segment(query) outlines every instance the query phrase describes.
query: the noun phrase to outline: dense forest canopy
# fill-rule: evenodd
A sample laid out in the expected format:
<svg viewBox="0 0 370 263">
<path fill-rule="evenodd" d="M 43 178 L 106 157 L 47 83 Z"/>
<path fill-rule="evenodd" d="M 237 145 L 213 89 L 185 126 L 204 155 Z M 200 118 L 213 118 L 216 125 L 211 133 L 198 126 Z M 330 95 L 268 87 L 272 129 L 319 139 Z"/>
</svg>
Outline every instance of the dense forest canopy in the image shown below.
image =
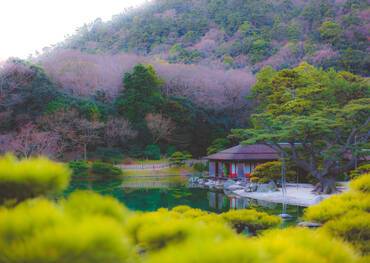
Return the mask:
<svg viewBox="0 0 370 263">
<path fill-rule="evenodd" d="M 107 52 L 111 53 L 126 52 L 159 57 L 171 63 L 200 64 L 223 68 L 246 68 L 256 72 L 264 66 L 270 65 L 277 69 L 294 66 L 304 60 L 316 66 L 333 67 L 364 75 L 369 75 L 370 62 L 368 37 L 370 17 L 369 1 L 353 0 L 312 0 L 308 1 L 298 0 L 192 0 L 188 1 L 174 0 L 155 0 L 138 9 L 128 10 L 105 23 L 98 19 L 92 23 L 81 27 L 76 34 L 71 36 L 60 46 L 95 53 Z"/>
</svg>

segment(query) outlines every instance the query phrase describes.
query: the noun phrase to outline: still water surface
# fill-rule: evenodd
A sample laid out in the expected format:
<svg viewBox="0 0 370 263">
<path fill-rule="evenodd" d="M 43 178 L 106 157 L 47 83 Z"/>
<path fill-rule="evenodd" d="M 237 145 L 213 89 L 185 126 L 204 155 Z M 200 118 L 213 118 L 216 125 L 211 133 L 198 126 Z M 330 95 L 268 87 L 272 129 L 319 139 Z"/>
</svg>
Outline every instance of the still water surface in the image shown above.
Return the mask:
<svg viewBox="0 0 370 263">
<path fill-rule="evenodd" d="M 180 205 L 187 205 L 196 208 L 218 213 L 227 211 L 231 209 L 253 208 L 257 210 L 277 215 L 284 213 L 290 214 L 292 218 L 284 222 L 284 225 L 290 225 L 295 224 L 303 212 L 303 207 L 286 205 L 251 199 L 238 197 L 226 194 L 221 190 L 188 187 L 187 178 L 182 176 L 136 176 L 134 177 L 128 177 L 122 180 L 113 179 L 109 180 L 91 180 L 81 179 L 72 181 L 69 188 L 66 192 L 66 195 L 76 190 L 92 190 L 104 195 L 110 195 L 116 198 L 131 210 L 148 211 L 154 211 L 160 208 L 171 208 Z"/>
</svg>

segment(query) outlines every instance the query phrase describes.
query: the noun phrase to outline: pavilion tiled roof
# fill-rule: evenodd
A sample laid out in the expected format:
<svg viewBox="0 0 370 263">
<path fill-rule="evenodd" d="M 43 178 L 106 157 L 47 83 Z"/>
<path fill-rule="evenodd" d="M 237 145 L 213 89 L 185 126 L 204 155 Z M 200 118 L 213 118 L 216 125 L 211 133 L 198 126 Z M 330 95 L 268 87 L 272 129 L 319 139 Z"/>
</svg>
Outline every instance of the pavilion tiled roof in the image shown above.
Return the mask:
<svg viewBox="0 0 370 263">
<path fill-rule="evenodd" d="M 260 144 L 255 144 L 253 145 L 238 145 L 230 148 L 208 156 L 204 159 L 213 160 L 242 160 L 240 161 L 247 160 L 276 160 L 280 157 L 278 152 L 272 148 L 266 145 Z"/>
</svg>

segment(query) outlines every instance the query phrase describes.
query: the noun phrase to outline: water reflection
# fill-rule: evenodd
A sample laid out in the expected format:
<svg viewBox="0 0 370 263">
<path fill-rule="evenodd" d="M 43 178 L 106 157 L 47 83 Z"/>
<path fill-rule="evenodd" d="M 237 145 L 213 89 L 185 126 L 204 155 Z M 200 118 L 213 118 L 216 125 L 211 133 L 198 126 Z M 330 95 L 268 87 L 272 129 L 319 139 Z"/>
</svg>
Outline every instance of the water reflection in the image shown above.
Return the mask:
<svg viewBox="0 0 370 263">
<path fill-rule="evenodd" d="M 133 178 L 127 178 L 124 180 L 106 180 L 102 181 L 80 180 L 73 180 L 69 188 L 65 193 L 66 196 L 71 192 L 80 189 L 87 189 L 95 191 L 105 195 L 109 195 L 113 196 L 119 200 L 132 210 L 149 211 L 154 211 L 160 208 L 171 208 L 180 205 L 186 205 L 197 208 L 218 213 L 227 211 L 231 209 L 253 208 L 260 211 L 264 211 L 272 214 L 279 215 L 284 212 L 282 204 L 263 201 L 247 198 L 243 198 L 227 194 L 221 190 L 215 190 L 195 188 L 188 188 L 183 178 L 175 177 L 155 179 L 146 177 L 142 177 L 137 180 Z M 287 205 L 285 212 L 293 216 L 291 220 L 286 222 L 286 224 L 293 224 L 302 215 L 303 209 L 302 207 Z"/>
</svg>

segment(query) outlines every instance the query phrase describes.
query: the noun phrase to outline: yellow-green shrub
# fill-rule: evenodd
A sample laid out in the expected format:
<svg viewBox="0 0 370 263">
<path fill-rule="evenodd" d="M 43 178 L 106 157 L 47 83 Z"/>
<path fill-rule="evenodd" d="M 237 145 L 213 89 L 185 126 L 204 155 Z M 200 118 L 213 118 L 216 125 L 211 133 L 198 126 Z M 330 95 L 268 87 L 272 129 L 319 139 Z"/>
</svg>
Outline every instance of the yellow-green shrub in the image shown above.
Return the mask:
<svg viewBox="0 0 370 263">
<path fill-rule="evenodd" d="M 305 210 L 304 217 L 305 220 L 313 221 L 321 223 L 324 223 L 330 220 L 337 219 L 345 215 L 350 211 L 356 210 L 365 211 L 370 211 L 370 195 L 359 192 L 351 191 L 346 193 L 335 195 L 327 199 L 316 205 L 309 207 Z"/>
<path fill-rule="evenodd" d="M 235 237 L 221 241 L 216 239 L 210 240 L 190 240 L 184 244 L 171 246 L 159 252 L 153 254 L 147 258 L 146 263 L 165 263 L 169 262 L 184 263 L 216 263 L 235 262 L 242 263 L 277 262 L 305 263 L 320 262 L 336 262 L 340 263 L 345 262 L 357 262 L 358 258 L 352 249 L 344 243 L 333 239 L 326 234 L 306 229 L 294 229 L 275 230 L 257 238 L 251 238 Z"/>
<path fill-rule="evenodd" d="M 102 196 L 98 194 L 91 191 L 76 191 L 69 196 L 67 200 L 62 201 L 62 204 L 66 212 L 77 217 L 84 216 L 98 215 L 110 217 L 118 221 L 118 222 L 122 222 L 128 217 L 129 211 L 116 199 L 112 197 L 108 196 Z"/>
<path fill-rule="evenodd" d="M 369 243 L 370 237 L 370 196 L 369 192 L 370 174 L 366 174 L 357 178 L 350 183 L 350 190 L 349 192 L 333 196 L 314 206 L 310 207 L 305 210 L 304 219 L 324 223 L 322 230 L 337 238 L 340 238 L 349 242 L 363 254 L 368 254 L 370 251 L 370 247 Z"/>
<path fill-rule="evenodd" d="M 350 182 L 350 189 L 370 194 L 370 174 L 365 174 L 358 177 Z"/>
<path fill-rule="evenodd" d="M 362 175 L 363 174 L 370 173 L 370 163 L 366 164 L 364 164 L 351 171 L 350 174 L 349 173 L 351 179 L 354 179 Z"/>
<path fill-rule="evenodd" d="M 33 199 L 10 209 L 1 208 L 0 213 L 0 262 L 38 263 L 59 262 L 64 263 L 77 262 L 81 263 L 102 262 L 126 262 L 130 259 L 135 258 L 130 244 L 123 231 L 122 225 L 112 218 L 91 213 L 89 217 L 77 218 L 73 215 L 71 215 L 58 204 L 53 203 L 44 199 Z"/>
<path fill-rule="evenodd" d="M 270 215 L 264 212 L 260 212 L 252 209 L 243 209 L 239 210 L 231 210 L 220 215 L 220 216 L 234 228 L 235 228 L 238 233 L 241 233 L 246 227 L 252 233 L 256 233 L 256 231 L 278 226 L 282 222 L 280 217 L 276 216 Z"/>
<path fill-rule="evenodd" d="M 370 213 L 361 211 L 352 211 L 337 220 L 330 221 L 324 225 L 323 230 L 328 232 L 334 236 L 342 239 L 345 241 L 349 242 L 356 248 L 364 254 L 370 253 Z"/>
<path fill-rule="evenodd" d="M 11 155 L 9 155 L 0 158 L 0 203 L 10 199 L 14 200 L 17 202 L 30 198 L 38 196 L 54 194 L 63 191 L 68 186 L 70 177 L 70 171 L 65 165 L 51 161 L 45 158 L 40 157 L 28 159 L 20 160 Z"/>
<path fill-rule="evenodd" d="M 211 221 L 207 219 L 203 222 L 203 216 L 199 218 L 182 216 L 180 213 L 169 211 L 165 209 L 161 209 L 155 212 L 143 213 L 139 213 L 129 218 L 125 227 L 126 230 L 134 243 L 138 245 L 143 251 L 155 251 L 164 248 L 171 244 L 175 244 L 182 243 L 191 238 L 211 239 L 217 237 L 223 239 L 233 235 L 232 229 L 227 226 L 223 220 Z"/>
</svg>

